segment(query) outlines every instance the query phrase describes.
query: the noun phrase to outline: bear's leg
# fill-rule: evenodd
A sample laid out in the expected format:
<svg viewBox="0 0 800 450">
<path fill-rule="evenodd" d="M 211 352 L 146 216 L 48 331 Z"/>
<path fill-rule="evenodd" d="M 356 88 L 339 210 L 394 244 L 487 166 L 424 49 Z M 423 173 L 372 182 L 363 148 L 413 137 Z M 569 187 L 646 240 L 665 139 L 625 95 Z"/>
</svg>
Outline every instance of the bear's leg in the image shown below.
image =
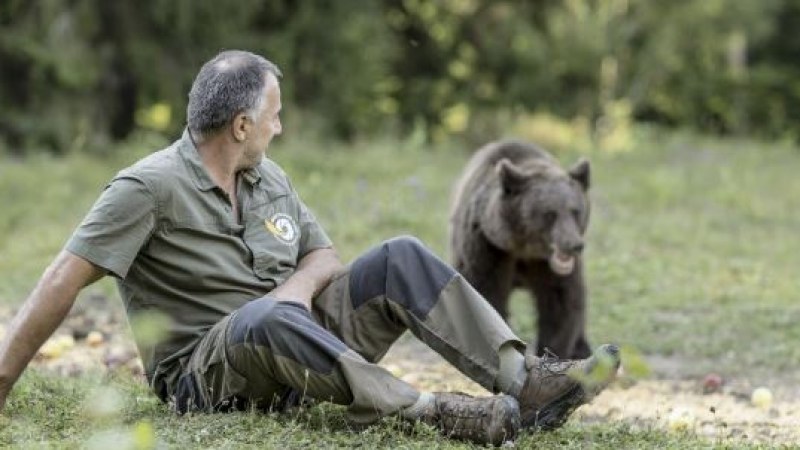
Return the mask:
<svg viewBox="0 0 800 450">
<path fill-rule="evenodd" d="M 512 288 L 512 283 L 514 276 L 514 263 L 507 253 L 494 246 L 481 236 L 475 236 L 469 242 L 462 245 L 459 251 L 455 251 L 454 267 L 498 312 L 505 320 L 508 316 L 507 302 Z"/>
<path fill-rule="evenodd" d="M 571 356 L 568 357 L 571 359 L 582 359 L 592 354 L 591 348 L 585 336 L 585 325 L 583 330 L 578 338 Z"/>
<path fill-rule="evenodd" d="M 538 313 L 538 334 L 536 350 L 537 355 L 543 355 L 546 349 L 562 358 L 584 358 L 591 355 L 591 350 L 585 338 L 586 306 L 586 289 L 583 276 L 581 259 L 577 258 L 575 267 L 572 273 L 566 277 L 557 275 L 550 269 L 547 261 L 539 261 L 528 263 L 524 274 L 528 285 L 535 297 Z"/>
</svg>

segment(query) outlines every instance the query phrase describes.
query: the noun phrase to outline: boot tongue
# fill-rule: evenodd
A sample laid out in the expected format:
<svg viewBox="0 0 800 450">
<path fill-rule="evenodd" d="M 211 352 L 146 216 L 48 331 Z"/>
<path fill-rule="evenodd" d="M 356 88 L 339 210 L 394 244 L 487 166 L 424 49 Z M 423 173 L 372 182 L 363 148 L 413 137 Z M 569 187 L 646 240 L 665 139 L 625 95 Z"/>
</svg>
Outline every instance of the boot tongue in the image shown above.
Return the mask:
<svg viewBox="0 0 800 450">
<path fill-rule="evenodd" d="M 564 276 L 571 274 L 574 269 L 575 261 L 575 257 L 563 252 L 555 245 L 552 246 L 553 251 L 548 261 L 552 271 L 559 275 Z"/>
</svg>

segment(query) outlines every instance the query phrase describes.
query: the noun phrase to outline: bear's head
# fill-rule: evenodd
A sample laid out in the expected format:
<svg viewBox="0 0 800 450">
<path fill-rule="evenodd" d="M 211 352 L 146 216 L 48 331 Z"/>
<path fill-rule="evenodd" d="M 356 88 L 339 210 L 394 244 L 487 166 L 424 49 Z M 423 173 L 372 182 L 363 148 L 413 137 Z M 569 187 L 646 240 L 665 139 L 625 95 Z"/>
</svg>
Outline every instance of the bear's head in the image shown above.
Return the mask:
<svg viewBox="0 0 800 450">
<path fill-rule="evenodd" d="M 583 236 L 587 228 L 590 210 L 588 196 L 590 177 L 590 166 L 588 160 L 582 159 L 566 172 L 551 159 L 531 159 L 516 164 L 504 158 L 495 163 L 496 184 L 490 200 L 490 206 L 484 210 L 485 214 L 481 221 L 484 232 L 491 242 L 521 259 L 546 259 L 554 272 L 562 276 L 571 274 L 575 265 L 575 259 L 582 251 L 584 244 Z"/>
</svg>

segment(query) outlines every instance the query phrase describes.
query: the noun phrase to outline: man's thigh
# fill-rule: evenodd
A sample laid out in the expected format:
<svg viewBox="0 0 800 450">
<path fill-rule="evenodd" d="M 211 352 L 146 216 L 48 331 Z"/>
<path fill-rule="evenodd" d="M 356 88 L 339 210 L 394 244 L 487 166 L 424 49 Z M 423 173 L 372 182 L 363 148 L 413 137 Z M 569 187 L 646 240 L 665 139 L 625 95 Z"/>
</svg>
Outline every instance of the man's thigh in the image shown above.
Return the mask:
<svg viewBox="0 0 800 450">
<path fill-rule="evenodd" d="M 245 371 L 232 367 L 229 356 L 229 327 L 235 315 L 228 315 L 208 331 L 193 352 L 188 363 L 188 372 L 179 381 L 177 398 L 187 398 L 186 394 L 181 395 L 181 390 L 192 389 L 186 386 L 193 381 L 197 392 L 193 397 L 195 409 L 221 411 L 244 409 L 249 406 L 249 399 L 254 398 L 253 383 L 248 382 L 250 369 L 256 369 L 248 366 Z M 286 387 L 261 375 L 258 379 L 259 397 L 279 397 L 287 391 Z"/>
<path fill-rule="evenodd" d="M 190 357 L 187 375 L 181 376 L 177 398 L 194 400 L 194 408 L 215 411 L 235 409 L 251 406 L 262 409 L 282 410 L 293 405 L 305 395 L 348 405 L 353 399 L 339 366 L 339 358 L 350 349 L 332 333 L 319 325 L 303 306 L 290 302 L 282 302 L 267 296 L 248 303 L 215 325 L 203 338 Z"/>
</svg>

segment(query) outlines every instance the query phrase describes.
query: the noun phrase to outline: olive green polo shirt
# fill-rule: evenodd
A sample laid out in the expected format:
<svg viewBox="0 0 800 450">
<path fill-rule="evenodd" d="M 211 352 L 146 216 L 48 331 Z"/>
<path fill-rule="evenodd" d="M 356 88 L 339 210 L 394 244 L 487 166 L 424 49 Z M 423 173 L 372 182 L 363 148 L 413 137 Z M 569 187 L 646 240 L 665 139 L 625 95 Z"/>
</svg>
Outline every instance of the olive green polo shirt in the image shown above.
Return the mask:
<svg viewBox="0 0 800 450">
<path fill-rule="evenodd" d="M 249 301 L 262 297 L 286 280 L 296 268 L 300 259 L 312 250 L 332 246 L 331 241 L 293 188 L 284 172 L 273 162 L 265 158 L 258 167 L 241 172 L 237 181 L 240 221 L 234 218 L 228 197 L 210 178 L 188 133 L 184 132 L 182 138 L 166 149 L 154 153 L 118 173 L 109 184 L 66 245 L 67 250 L 106 270 L 117 278 L 119 290 L 130 318 L 142 313 L 155 311 L 169 319 L 166 337 L 154 345 L 148 345 L 149 337 L 135 335 L 148 378 L 159 394 L 170 388 L 182 362 L 206 331 L 223 318 Z"/>
</svg>

